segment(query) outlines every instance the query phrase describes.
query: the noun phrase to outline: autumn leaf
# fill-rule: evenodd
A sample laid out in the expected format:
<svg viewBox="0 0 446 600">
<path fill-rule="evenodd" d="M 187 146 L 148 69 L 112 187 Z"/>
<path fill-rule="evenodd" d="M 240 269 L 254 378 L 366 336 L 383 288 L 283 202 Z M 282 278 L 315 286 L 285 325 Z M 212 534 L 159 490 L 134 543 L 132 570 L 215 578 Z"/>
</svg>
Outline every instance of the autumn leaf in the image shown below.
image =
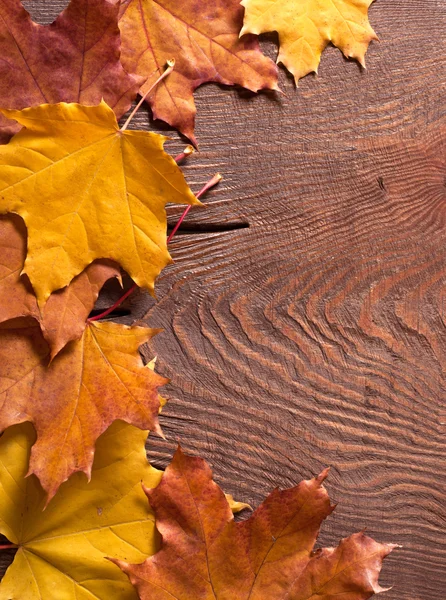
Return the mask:
<svg viewBox="0 0 446 600">
<path fill-rule="evenodd" d="M 285 66 L 294 76 L 296 82 L 310 72 L 317 72 L 322 52 L 330 42 L 339 48 L 347 58 L 355 58 L 365 67 L 365 54 L 371 40 L 378 39 L 368 20 L 368 9 L 374 0 L 310 0 L 303 2 L 296 0 L 242 0 L 241 4 L 245 7 L 244 24 L 240 35 L 251 34 L 259 35 L 266 32 L 277 31 L 279 35 L 280 50 L 277 61 Z"/>
<path fill-rule="evenodd" d="M 36 298 L 26 275 L 21 275 L 26 252 L 26 229 L 21 217 L 11 214 L 0 218 L 0 322 L 24 316 L 30 316 L 39 321 L 43 334 L 51 349 L 52 359 L 68 342 L 80 338 L 86 326 L 86 321 L 105 282 L 112 277 L 120 277 L 119 268 L 113 262 L 105 260 L 95 262 L 73 280 L 69 286 L 51 295 L 41 312 L 38 307 Z"/>
<path fill-rule="evenodd" d="M 49 498 L 53 497 L 58 487 L 74 472 L 83 471 L 90 477 L 96 440 L 114 420 L 120 419 L 141 428 L 159 432 L 158 415 L 161 401 L 156 389 L 168 381 L 143 365 L 138 350 L 139 346 L 152 337 L 157 331 L 141 327 L 129 327 L 109 322 L 89 323 L 81 339 L 70 343 L 49 363 L 50 351 L 37 323 L 32 318 L 10 320 L 0 326 L 0 361 L 1 367 L 0 390 L 0 432 L 15 424 L 31 420 L 37 432 L 37 442 L 32 448 L 29 472 L 37 475 Z"/>
<path fill-rule="evenodd" d="M 42 306 L 53 291 L 64 287 L 93 260 L 105 258 L 118 262 L 129 274 L 136 284 L 153 292 L 155 279 L 161 270 L 170 260 L 166 240 L 167 226 L 165 208 L 166 203 L 200 204 L 186 183 L 174 159 L 163 151 L 164 136 L 148 132 L 120 130 L 113 112 L 104 101 L 99 106 L 87 107 L 76 104 L 43 105 L 18 111 L 6 110 L 1 111 L 25 127 L 5 146 L 0 147 L 0 212 L 14 212 L 22 215 L 28 230 L 28 252 L 24 269 Z"/>
<path fill-rule="evenodd" d="M 8 429 L 0 439 L 0 532 L 19 547 L 13 562 L 0 584 L 0 600 L 90 600 L 94 598 L 101 600 L 136 600 L 137 595 L 124 574 L 104 558 L 111 553 L 125 560 L 142 561 L 157 550 L 158 543 L 153 516 L 141 487 L 141 479 L 147 486 L 156 487 L 162 474 L 147 463 L 144 444 L 148 433 L 116 421 L 97 441 L 91 480 L 88 484 L 85 476 L 79 473 L 74 475 L 63 485 L 42 514 L 46 501 L 46 495 L 35 476 L 25 477 L 31 448 L 35 435 L 31 424 L 24 424 Z"/>
<path fill-rule="evenodd" d="M 143 95 L 149 88 L 150 77 L 159 72 L 170 57 L 176 60 L 174 72 L 150 93 L 147 99 L 152 109 L 154 118 L 163 120 L 178 129 L 196 145 L 194 126 L 196 111 L 193 96 L 194 90 L 206 81 L 229 85 L 237 84 L 255 92 L 261 89 L 277 89 L 277 69 L 272 61 L 261 54 L 256 38 L 252 35 L 238 39 L 243 20 L 243 9 L 240 5 L 240 0 L 216 0 L 212 2 L 198 2 L 194 0 L 126 0 L 122 5 L 119 25 L 121 30 L 123 66 L 130 72 L 138 74 L 148 79 L 139 92 Z"/>
<path fill-rule="evenodd" d="M 3 59 L 0 63 L 0 106 L 4 108 L 19 109 L 44 103 L 75 102 L 90 105 L 98 104 L 103 97 L 119 117 L 128 110 L 143 80 L 139 77 L 133 77 L 125 72 L 120 61 L 120 36 L 117 22 L 119 5 L 107 0 L 72 0 L 52 25 L 44 26 L 34 23 L 19 0 L 0 0 L 2 18 L 0 22 L 0 53 Z M 5 142 L 20 127 L 0 116 L 0 141 Z"/>
<path fill-rule="evenodd" d="M 393 550 L 393 545 L 378 543 L 360 532 L 342 540 L 337 548 L 324 548 L 313 551 L 321 523 L 333 510 L 326 491 L 322 484 L 327 474 L 327 469 L 318 477 L 283 491 L 275 490 L 247 521 L 235 523 L 231 511 L 222 491 L 213 481 L 210 469 L 203 460 L 185 456 L 179 449 L 157 488 L 145 490 L 155 515 L 157 528 L 162 537 L 162 549 L 139 565 L 120 560 L 115 561 L 130 578 L 142 600 L 210 600 L 214 599 L 247 600 L 270 600 L 287 598 L 294 600 L 362 600 L 384 590 L 377 582 L 383 558 Z"/>
</svg>

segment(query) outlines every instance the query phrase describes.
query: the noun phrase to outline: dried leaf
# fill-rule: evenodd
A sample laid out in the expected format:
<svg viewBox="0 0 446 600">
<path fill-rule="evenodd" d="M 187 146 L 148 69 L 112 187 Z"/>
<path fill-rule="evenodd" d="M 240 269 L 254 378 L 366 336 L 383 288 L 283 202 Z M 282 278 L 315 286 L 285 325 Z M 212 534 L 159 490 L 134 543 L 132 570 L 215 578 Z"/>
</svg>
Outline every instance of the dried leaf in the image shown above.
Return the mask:
<svg viewBox="0 0 446 600">
<path fill-rule="evenodd" d="M 347 58 L 355 58 L 365 67 L 365 54 L 371 40 L 378 39 L 368 20 L 368 9 L 374 0 L 310 0 L 303 2 L 296 0 L 242 0 L 241 4 L 245 7 L 244 24 L 240 35 L 277 31 L 279 35 L 280 50 L 277 61 L 285 66 L 294 76 L 296 82 L 310 72 L 317 72 L 322 52 L 330 42 L 339 48 Z"/>
<path fill-rule="evenodd" d="M 22 215 L 28 230 L 28 252 L 24 269 L 42 306 L 53 291 L 66 286 L 95 259 L 109 258 L 118 262 L 139 286 L 153 291 L 155 278 L 170 260 L 166 240 L 167 227 L 165 206 L 168 202 L 200 204 L 187 185 L 181 171 L 171 157 L 163 151 L 165 136 L 141 131 L 120 131 L 114 114 L 104 101 L 99 106 L 87 107 L 76 104 L 45 105 L 20 111 L 6 110 L 1 111 L 25 127 L 5 146 L 0 146 L 0 212 L 14 212 Z"/>
<path fill-rule="evenodd" d="M 313 600 L 362 600 L 384 590 L 377 582 L 383 559 L 395 546 L 380 544 L 360 533 L 343 540 L 337 548 L 325 548 L 313 552 L 321 523 L 332 511 L 327 493 L 322 483 L 328 471 L 314 479 L 302 482 L 296 487 L 283 491 L 275 490 L 262 504 L 249 519 L 240 523 L 235 523 L 228 503 L 222 491 L 212 480 L 212 473 L 204 460 L 187 457 L 179 449 L 157 488 L 145 491 L 155 514 L 157 528 L 162 537 L 162 548 L 158 553 L 141 564 L 131 564 L 127 561 L 115 561 L 129 576 L 142 600 L 210 600 L 218 598 L 232 600 Z"/>
<path fill-rule="evenodd" d="M 195 144 L 194 127 L 196 110 L 193 95 L 194 89 L 206 82 L 215 82 L 228 85 L 237 84 L 255 92 L 261 89 L 277 89 L 277 69 L 272 61 L 261 54 L 256 38 L 251 35 L 238 39 L 243 20 L 243 9 L 240 5 L 240 0 L 215 0 L 211 2 L 198 2 L 194 0 L 126 0 L 122 5 L 120 21 L 122 44 L 122 61 L 127 70 L 147 78 L 147 82 L 140 88 L 142 94 L 148 90 L 154 74 L 159 74 L 168 59 L 174 58 L 176 62 L 174 72 L 153 90 L 147 99 L 152 109 L 154 118 L 161 119 L 178 129 Z"/>
<path fill-rule="evenodd" d="M 0 361 L 1 367 L 0 390 L 0 430 L 21 422 L 32 421 L 37 433 L 37 442 L 32 448 L 29 472 L 37 475 L 49 498 L 53 497 L 59 486 L 74 472 L 83 471 L 90 477 L 96 440 L 114 420 L 120 419 L 143 429 L 149 429 L 159 432 L 158 415 L 161 401 L 156 389 L 168 381 L 143 365 L 138 352 L 138 347 L 152 337 L 157 331 L 141 327 L 129 327 L 113 323 L 94 322 L 88 325 L 81 339 L 66 346 L 48 366 L 50 351 L 35 320 L 21 318 L 0 324 Z"/>
<path fill-rule="evenodd" d="M 68 342 L 80 338 L 86 326 L 86 321 L 105 282 L 112 277 L 120 277 L 119 267 L 111 261 L 104 260 L 95 262 L 73 280 L 69 286 L 51 295 L 41 312 L 38 307 L 36 298 L 26 275 L 21 275 L 26 252 L 26 229 L 22 219 L 12 214 L 0 218 L 0 322 L 28 315 L 38 320 L 46 340 L 50 346 L 52 359 Z"/>
<path fill-rule="evenodd" d="M 153 517 L 140 484 L 142 479 L 147 486 L 156 487 L 162 474 L 147 463 L 144 445 L 147 433 L 117 421 L 98 439 L 91 480 L 88 484 L 83 474 L 75 474 L 65 483 L 43 513 L 46 501 L 45 494 L 35 476 L 25 477 L 32 443 L 35 435 L 31 425 L 25 424 L 8 429 L 0 439 L 0 532 L 19 548 L 0 585 L 0 600 L 90 600 L 94 598 L 101 600 L 136 600 L 137 596 L 125 575 L 104 557 L 110 553 L 126 560 L 142 561 L 157 550 L 158 542 Z"/>
<path fill-rule="evenodd" d="M 120 37 L 117 23 L 119 4 L 104 0 L 72 0 L 52 25 L 44 26 L 34 23 L 19 0 L 0 0 L 2 18 L 0 22 L 0 53 L 3 59 L 0 63 L 0 106 L 4 108 L 19 109 L 44 103 L 75 102 L 90 105 L 98 104 L 102 98 L 113 108 L 118 118 L 128 110 L 143 80 L 139 77 L 132 77 L 124 71 L 120 61 Z M 0 141 L 6 142 L 20 127 L 0 116 Z"/>
</svg>

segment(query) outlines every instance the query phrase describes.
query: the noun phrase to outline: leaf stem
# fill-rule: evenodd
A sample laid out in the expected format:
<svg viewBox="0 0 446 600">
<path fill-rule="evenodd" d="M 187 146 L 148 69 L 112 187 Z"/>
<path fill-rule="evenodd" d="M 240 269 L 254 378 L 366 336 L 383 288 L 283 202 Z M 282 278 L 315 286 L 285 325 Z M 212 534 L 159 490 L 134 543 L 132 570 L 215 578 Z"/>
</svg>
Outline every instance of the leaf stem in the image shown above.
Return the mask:
<svg viewBox="0 0 446 600">
<path fill-rule="evenodd" d="M 89 322 L 97 321 L 107 316 L 120 305 L 123 303 L 126 298 L 130 296 L 137 287 L 137 284 L 133 284 L 113 305 L 101 313 L 86 320 Z M 211 188 L 218 184 L 222 178 L 221 174 L 217 173 L 210 179 L 196 195 L 198 199 L 207 192 Z M 171 241 L 192 206 L 188 205 L 171 232 L 167 239 L 167 244 Z M 178 157 L 174 158 L 177 162 Z"/>
<path fill-rule="evenodd" d="M 136 284 L 133 284 L 132 287 L 127 290 L 113 305 L 101 313 L 95 316 L 88 319 L 88 322 L 93 322 L 101 319 L 107 316 L 121 304 L 129 296 L 133 293 L 137 286 Z"/>
<path fill-rule="evenodd" d="M 197 193 L 196 197 L 199 198 L 211 188 L 220 182 L 222 178 L 221 174 L 217 173 L 214 177 L 209 180 L 201 190 Z M 167 243 L 171 243 L 170 242 L 178 230 L 184 219 L 187 215 L 190 209 L 191 209 L 191 205 L 188 205 L 184 211 L 180 218 L 174 227 L 167 239 Z"/>
<path fill-rule="evenodd" d="M 14 548 L 15 549 L 19 547 L 17 544 L 2 544 L 4 545 L 0 545 L 0 550 L 9 549 Z"/>
<path fill-rule="evenodd" d="M 183 152 L 177 155 L 174 159 L 177 164 L 181 162 L 188 156 L 195 152 L 195 150 L 193 146 L 192 145 L 188 145 L 183 151 Z"/>
<path fill-rule="evenodd" d="M 164 79 L 173 71 L 175 64 L 175 59 L 171 59 L 167 61 L 167 67 L 164 71 L 153 84 L 144 94 L 123 125 L 120 130 L 121 132 L 125 131 L 136 113 L 139 109 L 146 98 L 151 91 Z"/>
</svg>

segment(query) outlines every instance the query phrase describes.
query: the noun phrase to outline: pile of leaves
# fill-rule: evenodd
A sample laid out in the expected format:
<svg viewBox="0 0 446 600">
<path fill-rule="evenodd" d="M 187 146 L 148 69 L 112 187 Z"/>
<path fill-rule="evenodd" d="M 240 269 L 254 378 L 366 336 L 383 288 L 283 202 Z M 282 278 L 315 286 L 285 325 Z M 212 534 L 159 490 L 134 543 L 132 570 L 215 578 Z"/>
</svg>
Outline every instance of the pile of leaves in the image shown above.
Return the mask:
<svg viewBox="0 0 446 600">
<path fill-rule="evenodd" d="M 195 146 L 193 91 L 204 81 L 243 86 L 253 91 L 277 89 L 277 66 L 260 51 L 257 34 L 278 30 L 281 48 L 278 59 L 298 78 L 316 70 L 323 50 L 330 41 L 362 64 L 369 41 L 376 37 L 366 18 L 370 0 L 309 0 L 304 7 L 300 0 L 129 0 L 73 0 L 51 26 L 36 25 L 18 0 L 2 0 L 0 93 L 0 372 L 0 531 L 18 552 L 0 585 L 0 599 L 183 599 L 330 599 L 361 600 L 384 590 L 377 584 L 382 561 L 394 546 L 378 543 L 361 533 L 342 540 L 337 548 L 314 549 L 321 523 L 333 510 L 323 484 L 327 471 L 286 491 L 274 491 L 248 520 L 236 523 L 232 513 L 247 507 L 222 493 L 205 462 L 178 451 L 164 474 L 147 464 L 144 445 L 149 430 L 162 436 L 158 416 L 164 402 L 158 390 L 167 380 L 154 371 L 154 362 L 144 365 L 138 349 L 158 331 L 102 320 L 111 310 L 89 317 L 104 283 L 126 271 L 134 283 L 121 300 L 138 285 L 153 294 L 156 278 L 169 261 L 165 204 L 199 205 L 198 197 L 220 179 L 214 176 L 197 196 L 191 191 L 178 165 L 190 149 L 175 159 L 164 151 L 165 136 L 127 128 L 143 100 L 149 103 L 154 116 L 179 129 Z M 130 108 L 139 93 L 141 101 L 121 126 L 117 122 Z"/>
</svg>

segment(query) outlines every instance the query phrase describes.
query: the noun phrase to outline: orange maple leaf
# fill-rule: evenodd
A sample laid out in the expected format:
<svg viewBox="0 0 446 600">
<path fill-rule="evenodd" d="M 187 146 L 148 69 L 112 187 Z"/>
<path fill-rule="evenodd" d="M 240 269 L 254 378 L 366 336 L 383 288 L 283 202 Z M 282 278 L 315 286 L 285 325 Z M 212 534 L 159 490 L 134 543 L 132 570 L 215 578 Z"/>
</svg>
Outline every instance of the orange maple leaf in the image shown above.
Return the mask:
<svg viewBox="0 0 446 600">
<path fill-rule="evenodd" d="M 213 600 L 217 599 L 250 600 L 364 600 L 379 592 L 386 591 L 377 582 L 383 559 L 395 546 L 376 542 L 362 533 L 358 533 L 342 540 L 338 547 L 313 550 L 322 522 L 334 509 L 322 484 L 327 474 L 327 469 L 318 477 L 283 491 L 274 490 L 247 521 L 236 523 L 222 491 L 212 479 L 212 473 L 204 460 L 185 456 L 179 448 L 157 489 L 145 489 L 163 541 L 161 550 L 141 564 L 133 565 L 121 560 L 113 560 L 129 577 L 142 600 Z"/>
<path fill-rule="evenodd" d="M 149 94 L 147 100 L 152 109 L 154 118 L 161 119 L 178 129 L 196 145 L 194 127 L 196 110 L 193 97 L 194 90 L 206 81 L 229 85 L 237 84 L 254 92 L 264 89 L 277 89 L 277 69 L 274 63 L 261 53 L 255 36 L 247 35 L 239 40 L 239 33 L 242 26 L 244 10 L 239 0 L 215 0 L 211 2 L 197 2 L 193 0 L 126 0 L 122 5 L 119 24 L 121 32 L 122 50 L 122 62 L 127 71 L 148 78 L 161 71 L 167 59 L 175 58 L 175 71 Z M 151 84 L 145 83 L 139 92 L 144 95 Z"/>
<path fill-rule="evenodd" d="M 0 361 L 2 368 L 0 383 L 0 430 L 25 421 L 32 421 L 37 433 L 37 442 L 32 448 L 29 472 L 37 475 L 50 500 L 60 485 L 75 471 L 83 471 L 90 477 L 96 439 L 118 418 L 142 429 L 149 429 L 160 433 L 158 418 L 161 401 L 157 389 L 168 381 L 143 364 L 137 349 L 158 331 L 142 327 L 97 322 L 88 324 L 82 338 L 67 345 L 49 365 L 50 350 L 35 319 L 19 318 L 0 324 Z"/>
</svg>

